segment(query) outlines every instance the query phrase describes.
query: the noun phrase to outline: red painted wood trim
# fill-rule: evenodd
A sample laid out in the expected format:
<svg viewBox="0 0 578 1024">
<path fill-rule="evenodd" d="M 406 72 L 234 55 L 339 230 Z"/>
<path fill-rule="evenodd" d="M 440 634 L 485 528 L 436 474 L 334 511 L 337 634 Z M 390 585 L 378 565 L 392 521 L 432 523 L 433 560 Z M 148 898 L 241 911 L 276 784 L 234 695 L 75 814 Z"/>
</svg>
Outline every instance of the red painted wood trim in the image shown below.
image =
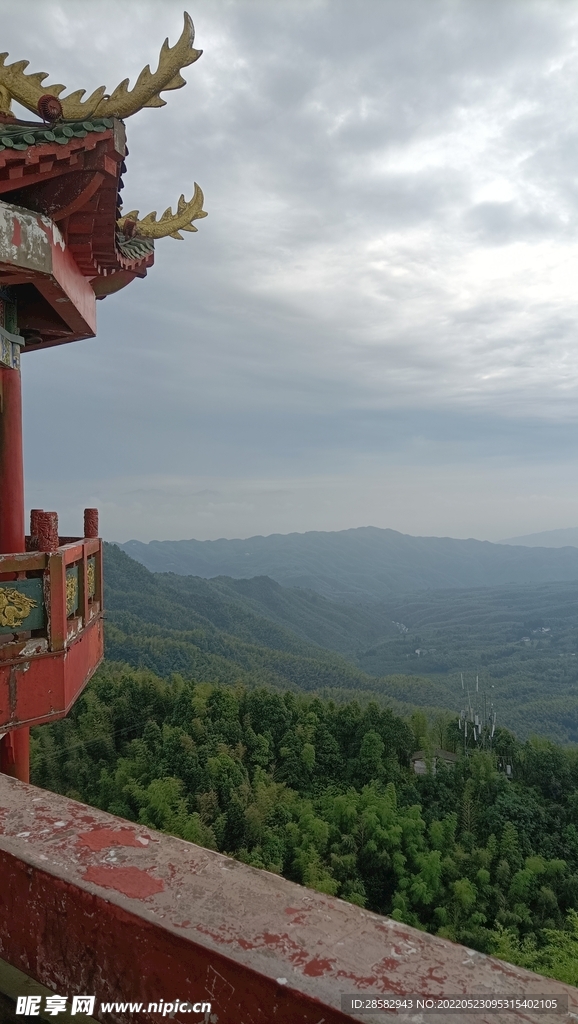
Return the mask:
<svg viewBox="0 0 578 1024">
<path fill-rule="evenodd" d="M 46 645 L 46 640 L 42 638 L 28 640 L 29 652 L 23 655 L 21 642 L 5 646 L 1 653 L 11 655 L 7 661 L 0 659 L 0 729 L 42 724 L 65 716 L 102 661 L 104 649 L 103 638 L 103 621 L 98 609 L 91 606 L 93 613 L 90 622 L 73 637 L 67 637 L 65 648 L 58 651 L 42 650 L 42 644 Z M 34 653 L 35 646 L 40 649 L 38 653 Z"/>
<path fill-rule="evenodd" d="M 66 563 L 62 552 L 58 551 L 49 555 L 48 568 L 49 591 L 47 605 L 47 611 L 49 618 L 49 642 L 51 651 L 60 651 L 64 649 L 66 643 L 67 633 L 66 594 Z"/>
<path fill-rule="evenodd" d="M 0 554 L 0 573 L 24 572 L 45 569 L 47 565 L 47 554 L 42 552 L 10 553 L 4 555 Z"/>
</svg>

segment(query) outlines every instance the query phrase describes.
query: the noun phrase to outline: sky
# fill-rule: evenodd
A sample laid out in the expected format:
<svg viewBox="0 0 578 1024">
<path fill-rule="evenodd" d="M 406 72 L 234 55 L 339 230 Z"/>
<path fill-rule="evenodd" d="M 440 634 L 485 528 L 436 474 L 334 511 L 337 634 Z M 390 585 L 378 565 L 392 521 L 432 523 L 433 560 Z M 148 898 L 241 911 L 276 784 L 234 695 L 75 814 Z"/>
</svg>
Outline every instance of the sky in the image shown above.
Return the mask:
<svg viewBox="0 0 578 1024">
<path fill-rule="evenodd" d="M 187 0 L 202 58 L 184 71 L 187 87 L 165 94 L 166 107 L 142 111 L 127 120 L 128 146 L 124 210 L 161 211 L 200 184 L 209 216 L 181 241 L 161 239 L 149 277 L 98 303 L 98 338 L 23 356 L 27 504 L 59 511 L 62 533 L 79 534 L 83 506 L 98 506 L 106 539 L 209 539 L 374 525 L 413 534 L 498 539 L 578 524 L 578 5 L 561 0 Z M 0 0 L 2 49 L 71 89 L 113 86 L 155 61 L 165 36 L 173 43 L 182 29 L 182 0 L 60 0 Z"/>
</svg>

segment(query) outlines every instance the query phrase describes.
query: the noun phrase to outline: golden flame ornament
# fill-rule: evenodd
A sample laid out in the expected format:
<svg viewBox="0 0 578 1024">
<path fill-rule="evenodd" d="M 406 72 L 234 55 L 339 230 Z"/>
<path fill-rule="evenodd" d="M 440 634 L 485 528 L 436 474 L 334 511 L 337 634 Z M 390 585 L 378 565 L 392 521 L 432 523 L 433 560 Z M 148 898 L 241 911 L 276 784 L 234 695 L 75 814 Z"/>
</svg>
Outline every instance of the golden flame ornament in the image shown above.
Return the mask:
<svg viewBox="0 0 578 1024">
<path fill-rule="evenodd" d="M 46 72 L 24 73 L 30 61 L 22 60 L 6 65 L 7 52 L 0 54 L 0 113 L 11 114 L 11 100 L 16 101 L 34 113 L 38 113 L 38 104 L 42 97 L 48 93 L 58 98 L 62 108 L 63 120 L 82 120 L 93 116 L 126 118 L 146 107 L 162 107 L 167 102 L 160 97 L 161 92 L 179 89 L 186 84 L 180 73 L 182 69 L 196 61 L 203 52 L 193 48 L 195 34 L 192 18 L 184 11 L 184 28 L 177 42 L 171 47 L 167 38 L 161 47 L 157 71 L 152 72 L 148 64 L 140 73 L 133 88 L 129 90 L 129 79 L 125 79 L 108 96 L 105 85 L 98 87 L 85 99 L 86 89 L 79 89 L 66 96 L 61 96 L 67 87 L 61 84 L 45 85 L 43 81 L 49 77 Z"/>
<path fill-rule="evenodd" d="M 193 225 L 193 221 L 206 217 L 207 213 L 202 209 L 204 199 L 203 192 L 195 182 L 193 198 L 187 203 L 183 194 L 180 196 L 177 206 L 177 213 L 173 214 L 171 207 L 167 208 L 157 222 L 156 210 L 148 214 L 141 220 L 138 219 L 138 210 L 132 211 L 118 219 L 117 226 L 121 232 L 129 237 L 134 237 L 157 239 L 164 237 L 170 237 L 182 240 L 181 229 L 193 233 L 198 229 Z"/>
</svg>

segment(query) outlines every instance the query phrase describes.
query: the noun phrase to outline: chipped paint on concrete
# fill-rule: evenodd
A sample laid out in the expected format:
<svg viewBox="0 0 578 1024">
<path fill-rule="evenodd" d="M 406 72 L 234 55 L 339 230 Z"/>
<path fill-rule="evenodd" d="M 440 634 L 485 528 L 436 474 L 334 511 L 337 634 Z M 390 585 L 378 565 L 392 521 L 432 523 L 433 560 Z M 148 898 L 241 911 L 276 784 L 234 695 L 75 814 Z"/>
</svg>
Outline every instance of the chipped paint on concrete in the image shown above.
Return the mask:
<svg viewBox="0 0 578 1024">
<path fill-rule="evenodd" d="M 216 1024 L 339 1024 L 368 1018 L 341 1012 L 340 993 L 509 996 L 568 993 L 571 1012 L 578 1014 L 578 990 L 379 916 L 175 838 L 156 833 L 81 804 L 0 776 L 0 956 L 58 992 L 94 992 L 99 1000 L 148 1001 L 195 998 L 212 1001 Z M 459 1016 L 467 1024 L 560 1024 L 560 1015 L 509 1014 Z M 134 1024 L 130 1013 L 107 1015 L 107 1024 Z M 457 1024 L 456 1015 L 436 1014 L 435 1024 Z M 419 1017 L 398 1013 L 397 1021 L 418 1023 Z M 375 1024 L 392 1020 L 389 1014 L 370 1016 Z M 140 1014 L 141 1024 L 153 1024 L 154 1015 Z M 176 1013 L 174 1021 L 184 1024 L 192 1018 Z"/>
<path fill-rule="evenodd" d="M 133 866 L 95 865 L 87 868 L 83 876 L 84 880 L 92 882 L 104 888 L 113 889 L 133 899 L 142 900 L 164 890 L 165 886 L 162 880 L 155 877 L 145 870 Z"/>
<path fill-rule="evenodd" d="M 137 848 L 148 845 L 151 837 L 136 834 L 132 828 L 123 827 L 115 829 L 105 828 L 96 828 L 87 832 L 80 832 L 77 842 L 87 846 L 93 851 L 97 851 L 117 846 L 125 846 Z"/>
</svg>

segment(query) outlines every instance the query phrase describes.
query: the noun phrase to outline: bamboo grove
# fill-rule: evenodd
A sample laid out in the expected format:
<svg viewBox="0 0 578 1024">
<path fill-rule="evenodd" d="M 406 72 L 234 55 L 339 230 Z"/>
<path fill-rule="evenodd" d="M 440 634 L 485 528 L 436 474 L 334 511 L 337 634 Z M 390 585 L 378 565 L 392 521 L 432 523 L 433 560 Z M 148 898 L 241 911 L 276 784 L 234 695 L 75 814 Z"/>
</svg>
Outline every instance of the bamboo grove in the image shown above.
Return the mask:
<svg viewBox="0 0 578 1024">
<path fill-rule="evenodd" d="M 37 730 L 33 742 L 33 782 L 124 817 L 220 851 L 313 888 L 576 985 L 578 977 L 578 751 L 537 740 L 520 743 L 507 730 L 497 730 L 493 751 L 475 751 L 449 767 L 426 758 L 429 769 L 422 777 L 412 771 L 409 758 L 415 747 L 434 748 L 437 739 L 422 713 L 407 722 L 377 704 L 337 703 L 311 695 L 189 681 L 177 675 L 164 681 L 149 670 L 106 662 L 67 719 Z M 456 722 L 446 725 L 445 744 L 460 750 Z M 513 767 L 512 779 L 499 769 L 506 759 Z"/>
</svg>

